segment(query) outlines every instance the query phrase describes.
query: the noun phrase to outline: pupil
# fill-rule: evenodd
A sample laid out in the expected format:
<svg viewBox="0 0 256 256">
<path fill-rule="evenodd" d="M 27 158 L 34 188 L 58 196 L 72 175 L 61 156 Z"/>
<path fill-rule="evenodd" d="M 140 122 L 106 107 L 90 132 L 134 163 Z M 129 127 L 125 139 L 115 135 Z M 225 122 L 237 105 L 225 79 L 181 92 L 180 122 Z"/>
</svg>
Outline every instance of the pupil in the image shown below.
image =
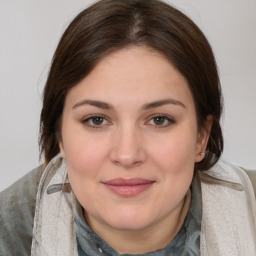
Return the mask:
<svg viewBox="0 0 256 256">
<path fill-rule="evenodd" d="M 155 124 L 158 125 L 162 125 L 164 123 L 165 119 L 164 117 L 155 117 L 154 120 Z"/>
<path fill-rule="evenodd" d="M 102 124 L 103 120 L 103 118 L 101 117 L 95 117 L 92 119 L 93 123 L 93 124 L 98 125 Z"/>
</svg>

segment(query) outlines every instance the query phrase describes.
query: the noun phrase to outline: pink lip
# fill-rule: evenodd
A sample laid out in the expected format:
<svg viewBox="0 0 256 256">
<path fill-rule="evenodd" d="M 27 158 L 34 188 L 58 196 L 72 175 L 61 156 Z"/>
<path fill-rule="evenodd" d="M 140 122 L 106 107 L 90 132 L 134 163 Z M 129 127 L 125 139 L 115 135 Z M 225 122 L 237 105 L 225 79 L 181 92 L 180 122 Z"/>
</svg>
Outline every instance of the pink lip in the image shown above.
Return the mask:
<svg viewBox="0 0 256 256">
<path fill-rule="evenodd" d="M 130 179 L 116 178 L 118 179 L 113 179 L 108 181 L 102 182 L 106 187 L 116 194 L 125 197 L 130 197 L 135 196 L 149 189 L 155 182 L 156 181 L 137 178 Z"/>
</svg>

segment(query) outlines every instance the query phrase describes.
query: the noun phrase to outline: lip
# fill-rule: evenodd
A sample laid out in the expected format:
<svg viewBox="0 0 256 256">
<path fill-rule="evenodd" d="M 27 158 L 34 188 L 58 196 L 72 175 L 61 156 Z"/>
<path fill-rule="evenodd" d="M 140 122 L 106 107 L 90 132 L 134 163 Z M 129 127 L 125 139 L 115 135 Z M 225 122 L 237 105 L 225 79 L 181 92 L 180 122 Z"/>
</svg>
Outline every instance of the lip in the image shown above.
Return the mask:
<svg viewBox="0 0 256 256">
<path fill-rule="evenodd" d="M 150 180 L 139 178 L 126 179 L 122 178 L 116 178 L 118 179 L 114 179 L 102 182 L 110 191 L 120 196 L 125 197 L 132 197 L 140 194 L 144 192 L 150 188 L 155 182 L 154 180 Z"/>
</svg>

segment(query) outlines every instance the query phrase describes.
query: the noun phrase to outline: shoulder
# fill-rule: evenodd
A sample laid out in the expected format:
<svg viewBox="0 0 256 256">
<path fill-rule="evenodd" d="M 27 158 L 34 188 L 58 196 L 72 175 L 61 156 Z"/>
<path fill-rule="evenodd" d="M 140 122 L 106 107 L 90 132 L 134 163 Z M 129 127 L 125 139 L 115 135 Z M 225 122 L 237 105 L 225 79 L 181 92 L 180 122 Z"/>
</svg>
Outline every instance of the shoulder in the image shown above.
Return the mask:
<svg viewBox="0 0 256 256">
<path fill-rule="evenodd" d="M 256 170 L 252 171 L 254 170 L 247 170 L 243 168 L 243 169 L 246 173 L 250 179 L 251 182 L 254 190 L 255 198 L 256 196 Z"/>
<path fill-rule="evenodd" d="M 240 255 L 254 255 L 255 250 L 256 228 L 256 207 L 254 191 L 250 180 L 248 176 L 242 168 L 224 159 L 220 159 L 211 169 L 205 172 L 212 180 L 208 178 L 207 182 L 201 181 L 202 197 L 202 227 L 201 238 L 203 250 L 211 250 L 213 255 L 218 255 L 221 250 L 226 251 L 228 248 L 229 252 L 224 254 L 233 255 L 238 249 L 243 253 Z"/>
<path fill-rule="evenodd" d="M 42 172 L 43 171 L 41 166 L 39 166 L 28 173 L 13 184 L 6 189 L 1 192 L 0 193 L 0 207 L 6 207 L 12 205 L 22 204 L 32 200 L 29 199 L 36 197 L 35 196 L 36 191 L 37 193 L 37 189 Z"/>
<path fill-rule="evenodd" d="M 252 174 L 251 173 L 249 178 L 248 174 L 250 174 L 244 170 L 244 169 L 235 164 L 234 164 L 229 161 L 225 159 L 221 158 L 211 169 L 206 172 L 209 175 L 215 178 L 229 182 L 237 183 L 242 185 L 244 186 L 248 186 L 252 188 L 253 178 L 256 179 L 256 171 L 254 175 Z"/>
<path fill-rule="evenodd" d="M 227 206 L 233 203 L 233 209 L 238 209 L 239 204 L 244 213 L 246 208 L 249 214 L 256 224 L 256 206 L 255 191 L 252 182 L 252 174 L 250 178 L 249 178 L 248 174 L 240 167 L 224 159 L 220 159 L 211 169 L 206 172 L 207 175 L 213 178 L 213 182 L 209 182 L 205 184 L 202 181 L 201 186 L 203 188 L 206 200 L 213 194 L 220 197 L 218 198 Z"/>
<path fill-rule="evenodd" d="M 12 185 L 5 190 L 0 193 L 0 255 L 29 255 L 31 246 L 33 222 L 37 189 L 42 172 L 42 168 L 43 167 L 39 166 L 20 179 Z"/>
</svg>

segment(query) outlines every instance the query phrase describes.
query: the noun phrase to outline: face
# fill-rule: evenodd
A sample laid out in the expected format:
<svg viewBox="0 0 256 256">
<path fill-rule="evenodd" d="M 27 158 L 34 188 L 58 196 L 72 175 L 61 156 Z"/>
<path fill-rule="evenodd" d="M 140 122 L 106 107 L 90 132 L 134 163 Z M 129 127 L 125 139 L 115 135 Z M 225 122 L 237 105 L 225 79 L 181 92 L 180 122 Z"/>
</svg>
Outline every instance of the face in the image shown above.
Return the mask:
<svg viewBox="0 0 256 256">
<path fill-rule="evenodd" d="M 205 130 L 198 132 L 195 108 L 194 102 L 186 80 L 171 63 L 159 53 L 146 47 L 131 47 L 112 53 L 100 61 L 88 76 L 70 90 L 66 97 L 62 120 L 62 139 L 60 143 L 61 152 L 67 164 L 68 174 L 72 188 L 78 200 L 85 210 L 88 221 L 94 226 L 105 227 L 116 230 L 139 230 L 165 222 L 177 216 L 177 211 L 182 204 L 192 180 L 195 162 L 201 161 L 203 157 L 199 152 L 204 151 L 207 142 L 208 134 Z"/>
</svg>

